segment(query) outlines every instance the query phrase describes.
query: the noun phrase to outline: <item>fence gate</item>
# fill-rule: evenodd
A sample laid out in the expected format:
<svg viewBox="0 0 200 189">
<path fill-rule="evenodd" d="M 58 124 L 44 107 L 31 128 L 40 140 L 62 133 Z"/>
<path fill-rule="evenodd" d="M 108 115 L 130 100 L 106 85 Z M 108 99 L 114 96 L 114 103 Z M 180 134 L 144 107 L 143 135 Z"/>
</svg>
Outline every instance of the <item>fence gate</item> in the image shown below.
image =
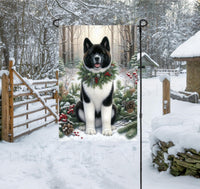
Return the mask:
<svg viewBox="0 0 200 189">
<path fill-rule="evenodd" d="M 59 109 L 58 100 L 58 71 L 56 71 L 56 79 L 35 80 L 31 80 L 24 78 L 17 72 L 13 66 L 13 62 L 10 60 L 9 69 L 9 75 L 3 73 L 2 80 L 2 140 L 13 142 L 17 138 L 26 134 L 28 134 L 34 131 L 51 123 L 58 121 L 58 113 Z"/>
</svg>

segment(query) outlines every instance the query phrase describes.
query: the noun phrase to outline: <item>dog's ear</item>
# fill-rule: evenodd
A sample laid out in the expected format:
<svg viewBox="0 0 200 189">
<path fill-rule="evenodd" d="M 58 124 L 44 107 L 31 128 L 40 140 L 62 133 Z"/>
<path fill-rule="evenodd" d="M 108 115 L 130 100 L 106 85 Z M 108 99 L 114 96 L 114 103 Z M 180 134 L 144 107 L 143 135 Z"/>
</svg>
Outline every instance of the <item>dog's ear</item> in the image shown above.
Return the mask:
<svg viewBox="0 0 200 189">
<path fill-rule="evenodd" d="M 89 39 L 87 38 L 85 38 L 84 43 L 84 52 L 85 54 L 88 50 L 88 49 L 92 47 L 93 45 Z"/>
<path fill-rule="evenodd" d="M 110 51 L 110 47 L 108 38 L 105 36 L 102 41 L 101 44 L 101 45 L 107 49 L 109 51 Z"/>
</svg>

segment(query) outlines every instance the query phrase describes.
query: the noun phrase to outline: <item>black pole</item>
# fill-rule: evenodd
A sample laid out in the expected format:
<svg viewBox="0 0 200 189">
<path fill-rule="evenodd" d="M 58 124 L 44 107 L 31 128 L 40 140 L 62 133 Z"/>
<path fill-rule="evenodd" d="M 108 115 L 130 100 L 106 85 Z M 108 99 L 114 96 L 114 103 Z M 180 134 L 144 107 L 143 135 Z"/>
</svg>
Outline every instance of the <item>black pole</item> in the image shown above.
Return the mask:
<svg viewBox="0 0 200 189">
<path fill-rule="evenodd" d="M 62 19 L 60 18 L 53 20 L 53 25 L 58 28 L 59 26 L 59 21 Z"/>
<path fill-rule="evenodd" d="M 139 27 L 140 39 L 140 67 L 139 65 L 140 73 L 140 110 L 139 114 L 140 122 L 140 189 L 142 189 L 142 69 L 145 68 L 142 64 L 142 27 L 148 26 L 146 25 L 148 24 L 147 20 L 143 19 L 142 18 L 139 22 L 139 26 L 137 27 Z"/>
</svg>

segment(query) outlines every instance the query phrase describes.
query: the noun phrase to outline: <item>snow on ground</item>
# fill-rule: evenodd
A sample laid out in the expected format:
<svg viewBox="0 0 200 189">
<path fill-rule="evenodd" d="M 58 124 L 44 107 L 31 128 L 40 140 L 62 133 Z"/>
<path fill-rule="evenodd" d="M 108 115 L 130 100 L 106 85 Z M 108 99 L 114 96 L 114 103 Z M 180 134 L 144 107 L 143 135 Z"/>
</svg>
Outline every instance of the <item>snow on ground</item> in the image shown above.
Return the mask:
<svg viewBox="0 0 200 189">
<path fill-rule="evenodd" d="M 99 133 L 94 136 L 89 136 L 80 131 L 80 137 L 72 136 L 68 138 L 58 139 L 58 126 L 54 124 L 33 133 L 28 136 L 21 137 L 12 144 L 5 142 L 0 142 L 0 186 L 6 189 L 16 188 L 17 189 L 30 189 L 34 188 L 51 189 L 110 189 L 114 188 L 119 189 L 124 189 L 139 188 L 139 136 L 131 140 L 127 140 L 122 136 L 119 137 L 115 130 L 113 136 L 109 137 L 104 136 Z M 152 131 L 151 124 L 152 119 L 162 115 L 162 108 L 161 104 L 162 96 L 162 84 L 158 78 L 143 79 L 143 171 L 143 188 L 146 189 L 195 189 L 199 189 L 200 181 L 192 177 L 187 176 L 183 177 L 174 177 L 166 172 L 159 173 L 156 169 L 152 167 L 151 160 L 151 153 L 149 139 L 149 135 Z M 197 110 L 200 106 L 186 102 L 172 100 L 172 113 L 184 111 L 182 112 L 189 115 Z M 180 76 L 171 78 L 171 85 L 173 90 L 184 90 L 185 84 L 185 74 Z"/>
</svg>

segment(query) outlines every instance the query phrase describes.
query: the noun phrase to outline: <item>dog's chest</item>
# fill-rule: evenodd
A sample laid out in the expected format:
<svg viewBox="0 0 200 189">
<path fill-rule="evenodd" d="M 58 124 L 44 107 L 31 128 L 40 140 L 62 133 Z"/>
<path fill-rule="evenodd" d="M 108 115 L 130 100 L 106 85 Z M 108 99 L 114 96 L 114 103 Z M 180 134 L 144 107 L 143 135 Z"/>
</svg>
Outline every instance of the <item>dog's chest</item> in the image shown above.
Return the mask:
<svg viewBox="0 0 200 189">
<path fill-rule="evenodd" d="M 83 84 L 83 86 L 85 90 L 86 93 L 92 102 L 93 104 L 94 102 L 95 108 L 98 112 L 99 111 L 101 110 L 101 106 L 103 102 L 110 93 L 110 92 L 112 88 L 112 82 L 108 82 L 108 83 L 102 85 L 102 88 L 98 87 L 98 86 L 94 88 L 92 87 L 88 87 L 87 84 Z"/>
</svg>

